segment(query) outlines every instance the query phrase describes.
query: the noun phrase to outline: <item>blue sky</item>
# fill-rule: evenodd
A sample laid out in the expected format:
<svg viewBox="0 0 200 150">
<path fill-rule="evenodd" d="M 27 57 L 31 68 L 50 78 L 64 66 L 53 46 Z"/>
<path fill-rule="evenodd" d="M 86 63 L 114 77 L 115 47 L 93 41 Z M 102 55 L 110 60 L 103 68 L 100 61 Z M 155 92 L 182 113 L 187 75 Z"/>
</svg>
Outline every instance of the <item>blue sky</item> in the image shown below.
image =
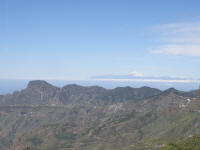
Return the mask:
<svg viewBox="0 0 200 150">
<path fill-rule="evenodd" d="M 132 72 L 137 75 L 152 76 L 167 76 L 193 78 L 200 78 L 200 73 L 199 69 L 200 63 L 200 0 L 168 0 L 166 1 L 156 0 L 60 0 L 0 0 L 0 79 L 47 79 L 70 80 L 81 80 L 86 79 L 92 76 L 108 75 L 126 75 Z"/>
</svg>

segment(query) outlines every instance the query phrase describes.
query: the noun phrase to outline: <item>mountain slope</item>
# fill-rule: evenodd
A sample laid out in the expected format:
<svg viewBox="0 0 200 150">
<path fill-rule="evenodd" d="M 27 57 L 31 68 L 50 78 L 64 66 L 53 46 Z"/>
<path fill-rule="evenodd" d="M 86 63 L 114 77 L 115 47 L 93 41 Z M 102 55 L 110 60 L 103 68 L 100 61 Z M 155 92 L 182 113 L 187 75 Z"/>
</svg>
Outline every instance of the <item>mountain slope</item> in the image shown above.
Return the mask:
<svg viewBox="0 0 200 150">
<path fill-rule="evenodd" d="M 169 89 L 163 92 L 159 90 L 147 87 L 138 88 L 124 87 L 120 87 L 110 90 L 105 89 L 97 86 L 86 87 L 75 85 L 69 85 L 59 88 L 53 86 L 44 81 L 31 81 L 25 90 L 11 94 L 2 96 L 0 104 L 0 149 L 5 150 L 25 150 L 29 149 L 38 150 L 66 150 L 70 149 L 83 150 L 126 150 L 157 149 L 168 143 L 179 139 L 183 139 L 195 134 L 200 133 L 200 100 L 191 96 L 186 96 L 187 92 L 178 91 L 174 89 Z"/>
<path fill-rule="evenodd" d="M 185 140 L 176 142 L 177 143 L 171 143 L 164 147 L 159 150 L 199 150 L 200 148 L 200 136 L 193 136 L 195 137 L 191 137 Z"/>
</svg>

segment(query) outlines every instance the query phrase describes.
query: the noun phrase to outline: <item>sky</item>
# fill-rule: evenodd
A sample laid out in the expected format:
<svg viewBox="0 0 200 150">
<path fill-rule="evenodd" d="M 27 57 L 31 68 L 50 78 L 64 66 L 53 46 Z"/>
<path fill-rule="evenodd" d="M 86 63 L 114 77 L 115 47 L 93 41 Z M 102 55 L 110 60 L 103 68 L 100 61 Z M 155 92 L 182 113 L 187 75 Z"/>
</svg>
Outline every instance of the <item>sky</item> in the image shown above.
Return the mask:
<svg viewBox="0 0 200 150">
<path fill-rule="evenodd" d="M 110 75 L 122 75 L 131 74 L 135 76 L 161 76 L 193 78 L 200 79 L 200 15 L 200 0 L 169 0 L 165 1 L 157 0 L 0 0 L 0 79 L 27 79 L 82 80 L 87 79 L 93 76 Z"/>
</svg>

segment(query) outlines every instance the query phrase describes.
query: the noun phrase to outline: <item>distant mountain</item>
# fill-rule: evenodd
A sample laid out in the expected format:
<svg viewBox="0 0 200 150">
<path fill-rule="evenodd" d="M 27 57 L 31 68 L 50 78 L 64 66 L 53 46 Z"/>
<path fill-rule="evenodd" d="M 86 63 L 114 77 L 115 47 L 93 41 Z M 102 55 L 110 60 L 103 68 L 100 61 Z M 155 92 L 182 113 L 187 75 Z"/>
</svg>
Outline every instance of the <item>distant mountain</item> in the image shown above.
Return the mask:
<svg viewBox="0 0 200 150">
<path fill-rule="evenodd" d="M 40 105 L 49 104 L 55 102 L 55 100 L 51 98 L 55 97 L 56 94 L 59 89 L 59 88 L 53 86 L 44 81 L 30 81 L 28 84 L 27 88 L 23 90 L 14 92 L 15 93 L 11 94 L 4 95 L 0 103 L 0 104 L 5 105 L 29 105 L 31 104 L 36 105 Z"/>
<path fill-rule="evenodd" d="M 156 88 L 161 90 L 165 90 L 171 87 L 173 87 L 179 90 L 188 91 L 193 90 L 198 88 L 199 82 L 168 82 L 165 80 L 166 82 L 163 82 L 159 80 L 155 80 L 153 81 L 150 79 L 145 80 L 141 79 L 137 79 L 132 81 L 132 79 L 130 80 L 122 80 L 121 82 L 121 79 L 117 80 L 92 79 L 89 79 L 85 80 L 47 80 L 47 82 L 57 87 L 62 87 L 65 85 L 72 84 L 76 84 L 84 86 L 87 86 L 98 85 L 104 88 L 108 89 L 112 89 L 118 87 L 123 87 L 128 86 L 138 88 L 144 86 Z M 0 79 L 0 95 L 1 95 L 14 92 L 14 91 L 18 90 L 18 91 L 23 89 L 26 88 L 27 84 L 28 84 L 29 80 L 4 80 Z"/>
<path fill-rule="evenodd" d="M 10 94 L 4 95 L 1 99 L 0 104 L 3 105 L 31 105 L 29 104 L 36 105 L 63 105 L 75 103 L 75 102 L 80 103 L 106 104 L 108 104 L 114 102 L 120 102 L 128 100 L 136 100 L 145 98 L 153 96 L 158 94 L 162 92 L 161 91 L 157 89 L 147 87 L 137 88 L 125 87 L 121 87 L 110 90 L 105 89 L 101 87 L 95 86 L 85 87 L 77 85 L 74 84 L 65 86 L 61 88 L 60 88 L 53 86 L 45 81 L 41 81 L 40 80 L 36 81 L 30 81 L 26 89 Z"/>
<path fill-rule="evenodd" d="M 180 96 L 184 96 L 194 98 L 195 96 L 195 92 L 196 94 L 197 90 L 190 91 L 188 92 L 176 90 L 175 88 L 170 88 L 166 90 L 161 93 L 162 94 L 166 94 L 167 95 L 171 93 L 173 93 Z"/>
</svg>

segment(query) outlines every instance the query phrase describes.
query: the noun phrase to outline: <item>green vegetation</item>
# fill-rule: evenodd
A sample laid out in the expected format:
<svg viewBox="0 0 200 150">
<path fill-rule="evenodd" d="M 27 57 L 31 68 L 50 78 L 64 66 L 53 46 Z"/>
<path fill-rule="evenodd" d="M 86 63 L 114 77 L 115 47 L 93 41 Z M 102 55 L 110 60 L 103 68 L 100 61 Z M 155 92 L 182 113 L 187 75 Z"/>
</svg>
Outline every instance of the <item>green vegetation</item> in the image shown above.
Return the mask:
<svg viewBox="0 0 200 150">
<path fill-rule="evenodd" d="M 171 143 L 164 147 L 159 150 L 200 150 L 200 136 L 195 136 L 190 138 L 189 138 L 185 140 L 174 143 Z"/>
</svg>

